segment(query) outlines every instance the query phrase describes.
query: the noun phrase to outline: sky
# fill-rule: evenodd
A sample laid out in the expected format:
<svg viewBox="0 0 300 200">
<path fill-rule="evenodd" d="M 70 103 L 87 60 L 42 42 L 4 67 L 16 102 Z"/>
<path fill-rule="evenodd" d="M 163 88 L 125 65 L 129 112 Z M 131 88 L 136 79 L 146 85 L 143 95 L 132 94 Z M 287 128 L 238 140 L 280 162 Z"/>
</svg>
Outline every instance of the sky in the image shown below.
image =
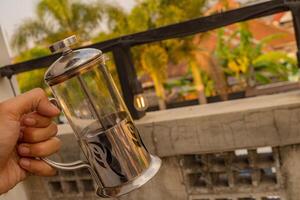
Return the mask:
<svg viewBox="0 0 300 200">
<path fill-rule="evenodd" d="M 29 17 L 34 17 L 34 10 L 36 5 L 39 0 L 0 0 L 0 25 L 3 31 L 7 41 L 8 40 L 9 40 L 14 31 L 23 20 Z M 119 4 L 127 10 L 129 10 L 133 7 L 134 3 L 134 0 L 106 0 L 106 2 L 112 2 L 112 1 Z M 89 2 L 92 0 L 80 0 L 83 2 Z"/>
<path fill-rule="evenodd" d="M 34 10 L 35 6 L 39 0 L 0 0 L 0 25 L 1 27 L 4 31 L 4 33 L 8 39 L 10 38 L 17 26 L 21 23 L 23 19 L 30 17 L 34 17 Z M 106 0 L 106 2 L 114 2 L 119 4 L 127 10 L 129 10 L 133 7 L 134 3 L 135 0 Z M 80 0 L 83 2 L 89 2 L 94 0 Z M 242 2 L 246 0 L 238 0 Z"/>
</svg>

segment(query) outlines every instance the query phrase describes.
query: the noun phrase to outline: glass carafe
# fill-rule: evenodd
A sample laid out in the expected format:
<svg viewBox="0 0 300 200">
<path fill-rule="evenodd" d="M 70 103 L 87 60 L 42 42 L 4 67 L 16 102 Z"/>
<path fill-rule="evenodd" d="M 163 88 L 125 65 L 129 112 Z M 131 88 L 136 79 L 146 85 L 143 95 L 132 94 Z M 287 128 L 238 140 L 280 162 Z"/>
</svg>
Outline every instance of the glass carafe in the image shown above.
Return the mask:
<svg viewBox="0 0 300 200">
<path fill-rule="evenodd" d="M 157 157 L 150 154 L 147 150 L 141 139 L 138 131 L 117 89 L 111 76 L 106 67 L 104 56 L 100 50 L 89 48 L 77 50 L 71 50 L 70 46 L 77 42 L 74 35 L 52 45 L 50 48 L 52 52 L 62 52 L 62 56 L 55 62 L 51 65 L 45 75 L 45 81 L 50 87 L 59 105 L 63 111 L 68 121 L 74 132 L 78 142 L 85 156 L 87 161 L 78 161 L 71 163 L 59 163 L 43 158 L 47 162 L 54 167 L 64 170 L 74 170 L 83 167 L 87 167 L 98 186 L 97 194 L 102 197 L 116 197 L 129 192 L 141 186 L 153 177 L 157 172 L 161 164 L 161 160 Z"/>
</svg>

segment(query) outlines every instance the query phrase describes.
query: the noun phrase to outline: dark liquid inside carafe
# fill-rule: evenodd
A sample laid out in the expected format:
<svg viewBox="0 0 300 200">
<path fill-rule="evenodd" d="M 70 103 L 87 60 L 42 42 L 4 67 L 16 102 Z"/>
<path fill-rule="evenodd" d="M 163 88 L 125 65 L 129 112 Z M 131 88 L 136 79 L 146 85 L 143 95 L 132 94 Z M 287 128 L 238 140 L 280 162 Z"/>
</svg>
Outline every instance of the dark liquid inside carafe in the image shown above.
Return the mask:
<svg viewBox="0 0 300 200">
<path fill-rule="evenodd" d="M 101 123 L 98 121 L 95 122 L 90 125 L 83 130 L 81 135 L 85 137 L 93 137 L 94 135 L 98 135 L 99 133 L 104 132 L 120 123 L 120 122 L 124 120 L 131 121 L 131 117 L 126 113 L 128 112 L 116 112 L 118 113 L 113 113 L 104 117 L 103 117 L 100 119 Z"/>
</svg>

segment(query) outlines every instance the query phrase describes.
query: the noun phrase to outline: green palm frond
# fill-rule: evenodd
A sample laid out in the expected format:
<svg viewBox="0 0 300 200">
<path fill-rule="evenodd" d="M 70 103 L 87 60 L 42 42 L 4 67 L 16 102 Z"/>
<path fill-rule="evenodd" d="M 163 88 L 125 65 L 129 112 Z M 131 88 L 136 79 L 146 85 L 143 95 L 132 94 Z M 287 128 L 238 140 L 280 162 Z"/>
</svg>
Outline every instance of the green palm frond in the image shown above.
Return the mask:
<svg viewBox="0 0 300 200">
<path fill-rule="evenodd" d="M 50 17 L 58 23 L 59 23 L 59 26 L 62 27 L 68 28 L 70 27 L 72 15 L 70 7 L 71 7 L 69 0 L 41 0 L 38 4 L 36 10 L 37 15 L 41 18 L 42 18 L 45 16 Z"/>
<path fill-rule="evenodd" d="M 29 19 L 22 24 L 16 31 L 11 42 L 13 49 L 24 50 L 32 42 L 48 45 L 56 41 L 74 34 L 78 35 L 79 42 L 83 41 L 90 40 L 92 36 L 92 32 L 98 28 L 104 14 L 104 7 L 97 3 L 90 4 L 67 0 L 40 0 L 36 8 L 36 19 Z"/>
<path fill-rule="evenodd" d="M 36 40 L 34 41 L 40 40 L 44 37 L 45 37 L 51 33 L 42 21 L 34 20 L 28 19 L 30 20 L 26 20 L 22 25 L 18 27 L 12 37 L 11 44 L 12 47 L 16 49 L 23 50 L 27 48 L 29 43 L 32 40 Z"/>
<path fill-rule="evenodd" d="M 88 5 L 83 3 L 74 3 L 71 5 L 71 9 L 72 17 L 71 22 L 73 31 L 79 31 L 87 37 L 88 37 L 89 32 L 93 30 L 94 28 L 98 26 L 102 18 L 103 12 L 104 12 L 102 8 L 99 4 Z"/>
<path fill-rule="evenodd" d="M 168 56 L 166 51 L 161 46 L 157 45 L 151 45 L 147 48 L 145 48 L 141 56 L 141 62 L 144 69 L 145 70 L 151 75 L 153 75 L 157 76 L 159 80 L 163 83 L 166 80 L 167 76 L 167 72 L 166 68 L 168 63 Z"/>
</svg>

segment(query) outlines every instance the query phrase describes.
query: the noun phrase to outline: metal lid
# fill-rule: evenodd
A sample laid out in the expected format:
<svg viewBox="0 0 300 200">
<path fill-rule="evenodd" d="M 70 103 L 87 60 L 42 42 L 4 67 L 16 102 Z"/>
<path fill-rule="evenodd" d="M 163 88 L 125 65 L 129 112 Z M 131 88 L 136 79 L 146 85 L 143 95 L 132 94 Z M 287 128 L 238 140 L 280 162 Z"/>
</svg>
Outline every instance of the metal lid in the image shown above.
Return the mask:
<svg viewBox="0 0 300 200">
<path fill-rule="evenodd" d="M 52 53 L 65 52 L 66 52 L 70 50 L 71 50 L 70 46 L 75 45 L 77 43 L 77 39 L 75 35 L 73 35 L 69 37 L 59 41 L 51 45 L 50 46 L 49 48 Z"/>
<path fill-rule="evenodd" d="M 76 39 L 75 35 L 55 43 L 49 47 L 52 52 L 63 52 L 62 56 L 57 60 L 50 66 L 45 74 L 44 80 L 51 86 L 59 83 L 71 78 L 72 77 L 85 71 L 94 65 L 96 62 L 103 61 L 102 57 L 102 53 L 99 49 L 88 48 L 72 51 L 70 46 L 76 44 Z"/>
</svg>

